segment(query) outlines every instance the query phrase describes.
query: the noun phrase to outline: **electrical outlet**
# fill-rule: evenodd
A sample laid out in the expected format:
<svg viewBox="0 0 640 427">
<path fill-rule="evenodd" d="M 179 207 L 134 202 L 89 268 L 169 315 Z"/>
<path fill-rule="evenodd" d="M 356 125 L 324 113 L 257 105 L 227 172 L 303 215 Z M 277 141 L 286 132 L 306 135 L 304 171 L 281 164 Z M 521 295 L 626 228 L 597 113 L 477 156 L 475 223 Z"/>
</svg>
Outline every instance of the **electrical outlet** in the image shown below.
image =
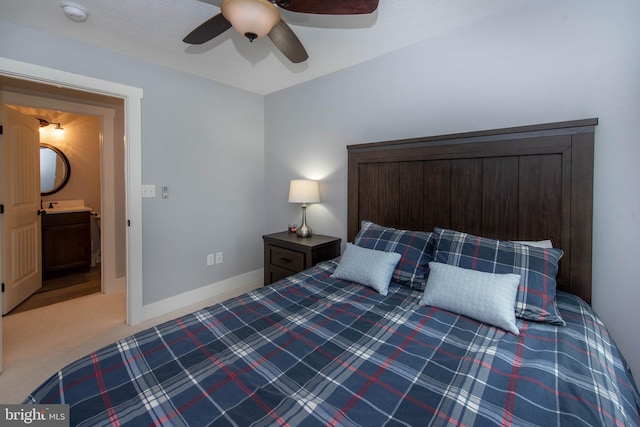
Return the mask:
<svg viewBox="0 0 640 427">
<path fill-rule="evenodd" d="M 215 261 L 214 254 L 208 254 L 207 257 L 207 266 L 209 266 L 215 264 Z"/>
<path fill-rule="evenodd" d="M 215 263 L 218 264 L 222 263 L 223 261 L 223 252 L 217 252 L 215 255 Z"/>
</svg>

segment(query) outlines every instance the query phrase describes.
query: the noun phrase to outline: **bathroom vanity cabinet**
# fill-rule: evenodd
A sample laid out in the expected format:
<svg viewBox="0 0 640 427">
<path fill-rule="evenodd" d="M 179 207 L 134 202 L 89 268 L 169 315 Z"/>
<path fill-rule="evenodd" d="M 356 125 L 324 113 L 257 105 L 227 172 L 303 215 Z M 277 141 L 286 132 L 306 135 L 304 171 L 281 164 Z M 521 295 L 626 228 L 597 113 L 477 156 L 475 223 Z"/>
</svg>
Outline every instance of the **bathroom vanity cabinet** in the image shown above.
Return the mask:
<svg viewBox="0 0 640 427">
<path fill-rule="evenodd" d="M 64 213 L 46 214 L 42 216 L 42 239 L 43 273 L 44 278 L 67 270 L 89 268 L 91 261 L 90 211 Z"/>
</svg>

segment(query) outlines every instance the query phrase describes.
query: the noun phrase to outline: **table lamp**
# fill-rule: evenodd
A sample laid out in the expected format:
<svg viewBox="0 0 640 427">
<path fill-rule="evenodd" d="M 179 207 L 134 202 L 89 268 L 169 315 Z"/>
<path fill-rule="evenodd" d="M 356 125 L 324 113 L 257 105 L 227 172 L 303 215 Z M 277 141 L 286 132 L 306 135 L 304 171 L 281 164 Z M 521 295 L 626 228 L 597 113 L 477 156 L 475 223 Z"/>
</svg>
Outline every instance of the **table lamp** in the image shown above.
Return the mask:
<svg viewBox="0 0 640 427">
<path fill-rule="evenodd" d="M 300 237 L 312 237 L 312 231 L 306 222 L 306 213 L 307 203 L 316 203 L 320 201 L 319 194 L 319 186 L 317 181 L 307 180 L 291 180 L 290 184 L 289 197 L 288 201 L 291 203 L 302 203 L 302 223 L 297 229 L 296 234 Z"/>
</svg>

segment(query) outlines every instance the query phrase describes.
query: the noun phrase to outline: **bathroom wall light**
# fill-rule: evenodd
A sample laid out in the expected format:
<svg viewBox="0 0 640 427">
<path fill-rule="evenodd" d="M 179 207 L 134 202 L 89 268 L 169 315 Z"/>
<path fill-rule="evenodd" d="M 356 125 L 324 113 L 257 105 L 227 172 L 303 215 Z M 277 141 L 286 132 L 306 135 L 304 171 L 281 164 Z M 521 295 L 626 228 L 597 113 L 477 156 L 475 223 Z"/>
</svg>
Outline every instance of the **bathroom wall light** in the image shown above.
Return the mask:
<svg viewBox="0 0 640 427">
<path fill-rule="evenodd" d="M 38 118 L 40 128 L 43 128 L 54 124 L 57 126 L 53 129 L 58 130 L 64 130 L 64 128 L 62 128 L 61 123 L 51 122 L 47 120 L 40 118 Z"/>
</svg>

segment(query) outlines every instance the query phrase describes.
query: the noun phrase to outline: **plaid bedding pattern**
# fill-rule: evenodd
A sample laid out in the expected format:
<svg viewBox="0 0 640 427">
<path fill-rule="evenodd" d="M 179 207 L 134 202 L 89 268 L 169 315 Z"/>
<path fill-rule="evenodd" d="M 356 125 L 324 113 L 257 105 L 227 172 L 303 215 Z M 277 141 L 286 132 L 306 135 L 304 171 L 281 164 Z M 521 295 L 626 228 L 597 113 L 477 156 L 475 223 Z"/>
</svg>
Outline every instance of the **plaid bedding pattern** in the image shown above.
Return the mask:
<svg viewBox="0 0 640 427">
<path fill-rule="evenodd" d="M 359 231 L 354 240 L 355 245 L 365 248 L 388 252 L 395 252 L 400 254 L 401 258 L 396 267 L 392 278 L 394 282 L 419 290 L 424 290 L 429 270 L 428 263 L 433 260 L 435 240 L 431 232 L 404 230 L 381 226 L 369 221 L 363 220 Z"/>
<path fill-rule="evenodd" d="M 434 233 L 438 236 L 434 260 L 452 265 L 475 270 L 499 274 L 510 273 L 522 275 L 515 305 L 515 315 L 524 319 L 563 326 L 564 322 L 555 305 L 556 287 L 556 277 L 559 262 L 564 253 L 559 249 L 534 247 L 510 241 L 498 240 L 476 236 L 452 230 L 435 228 Z"/>
<path fill-rule="evenodd" d="M 114 343 L 72 363 L 46 381 L 26 399 L 25 403 L 69 403 L 71 425 L 96 426 L 119 425 L 145 426 L 278 425 L 413 426 L 417 425 L 632 426 L 640 424 L 638 392 L 623 360 L 601 322 L 584 302 L 569 294 L 558 294 L 557 305 L 567 325 L 563 327 L 517 319 L 521 334 L 517 336 L 453 313 L 419 304 L 421 292 L 392 283 L 386 298 L 370 288 L 329 277 L 336 265 L 333 260 L 266 287 L 163 324 Z"/>
</svg>

